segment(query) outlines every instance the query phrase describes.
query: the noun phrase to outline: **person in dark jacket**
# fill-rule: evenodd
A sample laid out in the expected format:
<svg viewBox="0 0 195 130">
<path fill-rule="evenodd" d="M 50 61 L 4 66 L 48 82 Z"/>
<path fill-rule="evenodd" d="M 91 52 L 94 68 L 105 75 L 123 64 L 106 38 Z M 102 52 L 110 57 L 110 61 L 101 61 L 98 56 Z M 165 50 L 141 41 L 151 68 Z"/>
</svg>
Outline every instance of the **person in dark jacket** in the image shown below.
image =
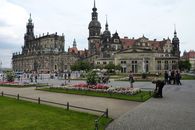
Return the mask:
<svg viewBox="0 0 195 130">
<path fill-rule="evenodd" d="M 156 98 L 160 98 L 158 97 L 162 98 L 163 96 L 162 91 L 163 93 L 163 88 L 165 84 L 165 82 L 159 78 L 159 74 L 156 74 L 156 76 L 157 76 L 155 80 L 154 80 L 151 82 L 156 84 L 156 87 L 154 91 L 154 97 Z"/>
<path fill-rule="evenodd" d="M 176 77 L 175 75 L 176 84 L 178 85 L 182 85 L 180 79 L 181 81 L 181 76 L 179 72 L 177 70 L 176 73 Z"/>
<path fill-rule="evenodd" d="M 159 87 L 158 95 L 161 99 L 163 97 L 162 93 L 164 85 L 165 85 L 164 81 L 159 81 L 159 82 L 158 86 L 159 84 L 158 88 Z"/>
<path fill-rule="evenodd" d="M 168 77 L 169 79 L 168 73 L 169 72 L 165 71 L 164 76 L 165 84 L 169 84 L 169 80 Z"/>
</svg>

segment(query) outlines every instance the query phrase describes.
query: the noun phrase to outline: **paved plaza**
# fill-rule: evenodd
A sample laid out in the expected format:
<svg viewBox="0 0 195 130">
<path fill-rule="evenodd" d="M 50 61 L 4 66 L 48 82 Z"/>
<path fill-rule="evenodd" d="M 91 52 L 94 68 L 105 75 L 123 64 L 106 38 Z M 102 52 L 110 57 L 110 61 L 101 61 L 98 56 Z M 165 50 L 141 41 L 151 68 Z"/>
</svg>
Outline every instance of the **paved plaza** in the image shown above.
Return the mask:
<svg viewBox="0 0 195 130">
<path fill-rule="evenodd" d="M 166 85 L 164 88 L 164 98 L 160 99 L 151 98 L 151 99 L 144 103 L 138 106 L 132 111 L 130 111 L 124 114 L 110 124 L 106 130 L 194 130 L 195 128 L 195 82 L 194 80 L 192 81 L 182 81 L 183 85 L 182 86 L 170 85 Z"/>
<path fill-rule="evenodd" d="M 107 108 L 109 109 L 109 116 L 113 118 L 114 120 L 107 128 L 106 130 L 191 130 L 195 129 L 195 80 L 189 81 L 182 81 L 182 86 L 172 85 L 166 85 L 163 90 L 163 98 L 161 99 L 153 98 L 143 103 L 127 101 L 112 99 L 96 97 L 92 97 L 76 95 L 64 94 L 47 92 L 34 90 L 36 88 L 16 88 L 0 87 L 0 91 L 4 91 L 6 93 L 15 94 L 15 95 L 19 93 L 21 96 L 25 96 L 35 98 L 41 97 L 43 99 L 57 102 L 61 103 L 65 103 L 69 101 L 73 105 L 77 105 L 83 107 L 87 107 L 95 109 L 104 110 Z M 136 87 L 148 89 L 154 89 L 155 85 L 150 82 L 135 82 L 134 86 Z M 47 82 L 54 85 L 59 85 L 65 81 L 62 80 L 41 80 L 37 82 Z M 129 86 L 129 82 L 123 82 L 113 81 L 108 85 L 117 86 Z M 77 83 L 83 81 L 71 81 L 71 84 Z"/>
</svg>

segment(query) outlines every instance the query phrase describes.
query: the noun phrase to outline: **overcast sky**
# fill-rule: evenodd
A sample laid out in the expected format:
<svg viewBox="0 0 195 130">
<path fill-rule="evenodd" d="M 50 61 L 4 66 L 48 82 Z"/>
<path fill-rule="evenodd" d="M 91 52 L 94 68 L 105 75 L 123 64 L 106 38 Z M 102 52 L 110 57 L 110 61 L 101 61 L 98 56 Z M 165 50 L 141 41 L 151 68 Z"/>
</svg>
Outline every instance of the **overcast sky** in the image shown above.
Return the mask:
<svg viewBox="0 0 195 130">
<path fill-rule="evenodd" d="M 58 32 L 60 35 L 64 33 L 66 41 L 65 42 L 65 50 L 67 50 L 69 46 L 72 46 L 73 39 L 75 38 L 79 49 L 89 48 L 87 40 L 88 34 L 88 25 L 91 19 L 91 15 L 93 4 L 93 0 L 0 0 L 0 59 L 3 67 L 11 67 L 11 61 L 12 53 L 21 51 L 21 47 L 24 43 L 24 34 L 26 30 L 26 24 L 31 12 L 34 25 L 34 29 L 35 35 Z M 177 33 L 180 40 L 180 48 L 182 52 L 185 50 L 195 50 L 194 44 L 195 24 L 195 7 L 194 9 L 195 1 L 193 0 L 119 0 L 96 0 L 96 6 L 98 10 L 99 21 L 101 22 L 102 28 L 102 32 L 105 28 L 106 14 L 108 17 L 109 30 L 113 33 L 117 30 L 121 38 L 125 36 L 139 38 L 144 34 L 147 37 L 152 40 L 154 39 L 161 40 L 168 37 L 173 38 L 174 24 L 176 24 Z"/>
</svg>

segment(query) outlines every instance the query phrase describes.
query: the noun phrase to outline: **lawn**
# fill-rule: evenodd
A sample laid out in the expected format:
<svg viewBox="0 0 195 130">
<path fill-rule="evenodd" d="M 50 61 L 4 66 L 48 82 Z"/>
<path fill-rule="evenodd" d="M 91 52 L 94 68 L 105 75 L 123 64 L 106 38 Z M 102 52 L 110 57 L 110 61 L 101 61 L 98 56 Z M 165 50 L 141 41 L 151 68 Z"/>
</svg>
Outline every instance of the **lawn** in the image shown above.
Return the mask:
<svg viewBox="0 0 195 130">
<path fill-rule="evenodd" d="M 0 129 L 5 130 L 93 130 L 94 128 L 94 122 L 96 118 L 97 120 L 97 116 L 85 113 L 77 112 L 60 108 L 44 105 L 42 105 L 25 101 L 18 100 L 10 98 L 0 96 Z M 100 121 L 101 126 L 100 129 L 103 130 L 103 126 L 105 126 L 112 120 L 109 118 L 102 118 Z"/>
<path fill-rule="evenodd" d="M 195 76 L 191 75 L 183 74 L 181 75 L 182 77 L 181 81 L 182 80 L 195 80 Z"/>
<path fill-rule="evenodd" d="M 143 102 L 147 100 L 152 96 L 151 92 L 146 91 L 142 91 L 139 93 L 135 95 L 130 95 L 118 94 L 112 93 L 108 94 L 110 93 L 97 92 L 93 91 L 81 90 L 70 90 L 62 88 L 57 88 L 49 87 L 51 88 L 46 88 L 36 89 L 39 90 L 52 92 L 63 93 L 68 94 L 83 95 L 88 96 L 103 97 L 117 99 L 123 100 L 134 101 Z"/>
</svg>

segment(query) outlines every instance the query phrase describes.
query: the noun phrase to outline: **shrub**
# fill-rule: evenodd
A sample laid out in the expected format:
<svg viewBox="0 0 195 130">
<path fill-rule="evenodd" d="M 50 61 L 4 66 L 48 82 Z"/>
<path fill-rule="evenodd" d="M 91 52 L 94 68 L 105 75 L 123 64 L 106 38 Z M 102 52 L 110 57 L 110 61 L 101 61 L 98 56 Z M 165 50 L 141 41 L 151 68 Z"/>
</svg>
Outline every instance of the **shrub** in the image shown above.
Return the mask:
<svg viewBox="0 0 195 130">
<path fill-rule="evenodd" d="M 99 78 L 97 74 L 95 73 L 97 72 L 91 71 L 89 73 L 88 71 L 87 78 L 87 84 L 91 85 L 95 85 L 99 82 Z"/>
<path fill-rule="evenodd" d="M 6 74 L 6 78 L 8 82 L 13 82 L 14 80 L 14 73 L 11 71 L 7 71 Z"/>
</svg>

